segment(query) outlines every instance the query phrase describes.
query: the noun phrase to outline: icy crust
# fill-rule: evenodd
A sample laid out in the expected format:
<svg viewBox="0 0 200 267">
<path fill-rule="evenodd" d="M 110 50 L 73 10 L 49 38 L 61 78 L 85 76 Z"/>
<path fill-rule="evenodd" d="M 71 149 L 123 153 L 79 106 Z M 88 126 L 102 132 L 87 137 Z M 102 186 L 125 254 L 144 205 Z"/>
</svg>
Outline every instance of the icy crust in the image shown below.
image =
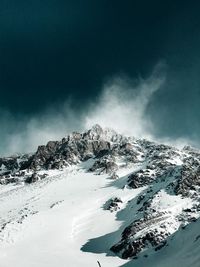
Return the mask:
<svg viewBox="0 0 200 267">
<path fill-rule="evenodd" d="M 42 210 L 47 211 L 47 207 L 52 211 L 61 206 L 62 207 L 67 200 L 73 203 L 78 195 L 76 206 L 77 212 L 93 207 L 89 220 L 98 213 L 97 218 L 93 221 L 93 226 L 89 225 L 85 231 L 87 238 L 81 238 L 79 246 L 84 252 L 103 253 L 110 255 L 111 251 L 122 259 L 135 259 L 145 254 L 146 256 L 158 252 L 169 245 L 169 238 L 179 231 L 183 231 L 187 225 L 197 221 L 200 215 L 200 151 L 187 147 L 181 150 L 165 145 L 121 135 L 110 129 L 102 129 L 98 124 L 91 129 L 83 133 L 74 133 L 59 141 L 50 141 L 44 146 L 39 146 L 35 154 L 29 155 L 23 155 L 0 159 L 0 201 L 6 203 L 7 196 L 14 194 L 17 199 L 18 192 L 28 192 L 23 204 L 20 209 L 18 204 L 12 210 L 12 201 L 9 202 L 9 215 L 6 204 L 1 208 L 2 214 L 0 237 L 3 241 L 13 239 L 15 229 L 18 232 L 23 231 L 23 227 L 29 218 L 30 222 L 34 216 L 39 216 Z M 80 226 L 77 227 L 77 219 L 72 214 L 72 231 L 71 236 L 75 239 Z M 68 187 L 66 179 L 66 193 L 58 186 L 59 180 L 73 176 Z M 53 190 L 58 190 L 59 194 L 48 196 L 46 188 L 55 183 Z M 109 228 L 104 228 L 98 223 L 104 216 Z M 84 214 L 80 224 L 89 219 Z M 97 241 L 86 241 L 102 235 Z M 95 227 L 94 232 L 89 231 L 90 227 Z M 89 182 L 93 186 L 93 181 L 96 185 L 91 189 Z M 98 197 L 90 191 L 94 189 Z M 103 235 L 111 236 L 104 240 Z M 88 204 L 82 207 L 82 201 Z M 66 208 L 70 209 L 71 205 L 67 204 Z M 90 242 L 95 242 L 95 245 L 90 245 Z M 42 202 L 46 203 L 46 207 L 43 206 Z M 117 266 L 112 263 L 108 266 Z M 66 197 L 67 192 L 71 197 Z M 103 247 L 98 251 L 98 246 Z M 88 179 L 88 185 L 84 179 Z M 59 212 L 57 217 L 62 216 Z M 73 178 L 76 182 L 73 185 Z M 79 197 L 77 192 L 81 192 Z"/>
</svg>

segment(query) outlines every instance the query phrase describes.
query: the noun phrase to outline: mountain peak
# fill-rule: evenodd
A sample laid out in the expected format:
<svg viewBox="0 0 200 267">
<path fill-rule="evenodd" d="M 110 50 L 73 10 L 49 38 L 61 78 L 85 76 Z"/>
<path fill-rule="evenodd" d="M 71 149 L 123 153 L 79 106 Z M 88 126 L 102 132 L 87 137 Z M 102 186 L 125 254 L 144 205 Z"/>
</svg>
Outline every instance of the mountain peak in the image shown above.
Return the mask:
<svg viewBox="0 0 200 267">
<path fill-rule="evenodd" d="M 100 139 L 102 136 L 104 132 L 103 128 L 98 124 L 96 124 L 92 126 L 90 130 L 89 128 L 88 132 L 87 130 L 85 134 L 91 139 L 93 140 L 96 139 Z"/>
</svg>

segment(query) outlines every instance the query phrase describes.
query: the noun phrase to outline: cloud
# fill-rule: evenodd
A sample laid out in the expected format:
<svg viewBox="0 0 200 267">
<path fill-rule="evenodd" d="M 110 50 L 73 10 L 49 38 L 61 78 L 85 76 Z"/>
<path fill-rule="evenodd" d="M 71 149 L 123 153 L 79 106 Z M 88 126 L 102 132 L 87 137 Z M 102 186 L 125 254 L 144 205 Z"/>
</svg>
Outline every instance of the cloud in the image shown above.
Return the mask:
<svg viewBox="0 0 200 267">
<path fill-rule="evenodd" d="M 10 112 L 1 111 L 1 120 L 0 122 L 2 130 L 0 133 L 1 144 L 0 145 L 0 155 L 8 155 L 13 154 L 18 152 L 23 153 L 28 153 L 36 150 L 38 145 L 46 144 L 50 140 L 58 140 L 65 136 L 69 133 L 75 130 L 80 130 L 84 128 L 81 125 L 82 117 L 81 119 L 82 114 L 72 108 L 72 101 L 68 101 L 59 107 L 50 108 L 44 111 L 43 114 L 38 114 L 34 116 L 29 117 L 22 116 L 14 117 Z"/>
<path fill-rule="evenodd" d="M 17 152 L 26 153 L 32 152 L 36 150 L 38 145 L 45 144 L 50 140 L 59 140 L 68 134 L 73 131 L 82 131 L 88 129 L 92 126 L 97 123 L 104 127 L 110 127 L 121 133 L 133 136 L 137 138 L 145 138 L 178 146 L 185 144 L 192 143 L 188 140 L 182 139 L 171 140 L 170 138 L 159 138 L 155 135 L 154 128 L 154 121 L 147 113 L 148 107 L 157 91 L 162 89 L 166 79 L 166 65 L 160 62 L 154 69 L 151 75 L 147 79 L 140 78 L 132 80 L 127 77 L 115 77 L 106 82 L 103 87 L 101 95 L 93 102 L 84 107 L 77 109 L 74 100 L 68 100 L 63 104 L 59 106 L 49 108 L 42 113 L 34 116 L 14 116 L 8 112 L 0 111 L 0 123 L 1 127 L 0 138 L 1 142 L 0 147 L 0 155 L 9 155 Z"/>
<path fill-rule="evenodd" d="M 115 129 L 117 132 L 138 138 L 145 138 L 149 140 L 174 146 L 178 148 L 182 148 L 186 145 L 190 145 L 196 147 L 200 146 L 195 140 L 191 138 L 180 137 L 176 138 L 164 135 L 162 136 L 158 135 L 156 131 L 159 127 L 154 120 L 152 114 L 149 114 L 148 106 L 152 103 L 155 94 L 165 86 L 167 78 L 167 66 L 164 62 L 160 62 L 154 68 L 151 75 L 147 79 L 140 78 L 132 80 L 126 77 L 118 77 L 114 78 L 104 85 L 104 88 L 101 96 L 96 103 L 91 105 L 89 114 L 86 116 L 84 125 L 89 128 L 96 123 L 100 124 L 103 127 L 109 127 Z"/>
<path fill-rule="evenodd" d="M 132 135 L 136 137 L 152 138 L 151 135 L 153 125 L 146 114 L 147 107 L 151 100 L 153 95 L 161 88 L 165 81 L 165 66 L 162 62 L 155 67 L 155 68 L 149 78 L 145 79 L 140 78 L 137 80 L 131 80 L 127 78 L 122 78 L 118 77 L 113 79 L 107 83 L 104 87 L 103 93 L 97 103 L 94 103 L 90 108 L 90 112 L 86 118 L 85 121 L 86 128 L 89 128 L 96 123 L 98 123 L 104 127 L 110 127 L 121 133 Z"/>
</svg>

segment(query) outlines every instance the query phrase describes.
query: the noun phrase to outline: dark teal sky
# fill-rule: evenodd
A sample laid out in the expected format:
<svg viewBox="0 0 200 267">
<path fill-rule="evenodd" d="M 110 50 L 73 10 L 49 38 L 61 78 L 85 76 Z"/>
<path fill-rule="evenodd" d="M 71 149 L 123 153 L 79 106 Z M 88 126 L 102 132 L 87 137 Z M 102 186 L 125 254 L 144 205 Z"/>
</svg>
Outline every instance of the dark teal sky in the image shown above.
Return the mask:
<svg viewBox="0 0 200 267">
<path fill-rule="evenodd" d="M 200 126 L 199 121 L 200 111 L 199 107 L 200 97 L 200 3 L 193 1 L 175 0 L 171 1 L 127 0 L 83 0 L 29 0 L 1 0 L 0 6 L 0 121 L 4 121 L 4 134 L 1 138 L 2 142 L 10 121 L 5 124 L 5 111 L 11 113 L 15 127 L 21 118 L 35 116 L 42 113 L 47 107 L 55 107 L 61 105 L 66 100 L 70 98 L 74 104 L 74 109 L 83 109 L 100 95 L 103 83 L 112 76 L 125 75 L 133 79 L 139 76 L 146 78 L 159 61 L 164 61 L 167 66 L 167 78 L 162 90 L 157 92 L 149 105 L 147 110 L 149 118 L 154 121 L 154 131 L 157 136 L 194 138 L 200 141 L 199 134 Z"/>
</svg>

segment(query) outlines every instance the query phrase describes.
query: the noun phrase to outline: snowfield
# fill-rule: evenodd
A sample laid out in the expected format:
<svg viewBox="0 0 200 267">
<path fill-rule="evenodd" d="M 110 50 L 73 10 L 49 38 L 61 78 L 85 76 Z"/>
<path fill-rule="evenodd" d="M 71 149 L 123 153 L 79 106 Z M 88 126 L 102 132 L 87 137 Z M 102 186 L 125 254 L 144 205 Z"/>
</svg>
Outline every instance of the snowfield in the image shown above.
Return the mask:
<svg viewBox="0 0 200 267">
<path fill-rule="evenodd" d="M 134 168 L 121 169 L 120 173 L 122 178 L 114 182 L 109 179 L 108 175 L 97 175 L 86 171 L 90 164 L 90 160 L 89 162 L 69 168 L 64 171 L 52 171 L 51 177 L 30 185 L 25 185 L 1 186 L 0 191 L 0 197 L 1 225 L 5 225 L 4 231 L 0 232 L 0 266 L 3 267 L 37 267 L 58 267 L 98 266 L 97 261 L 101 263 L 102 267 L 129 266 L 137 267 L 141 266 L 154 267 L 178 267 L 180 263 L 182 267 L 199 267 L 200 259 L 199 253 L 200 239 L 196 236 L 200 232 L 199 223 L 195 223 L 195 227 L 188 226 L 184 231 L 184 234 L 178 232 L 171 238 L 169 246 L 164 248 L 158 253 L 153 253 L 148 256 L 148 262 L 146 257 L 141 257 L 133 261 L 123 260 L 110 252 L 109 250 L 113 243 L 120 238 L 120 226 L 125 222 L 116 220 L 116 213 L 101 209 L 108 198 L 118 196 L 126 203 L 133 199 L 146 188 L 135 189 L 135 190 L 127 188 L 121 189 L 120 184 Z M 161 191 L 152 203 L 160 209 L 178 211 L 186 205 L 190 205 L 185 198 L 182 203 L 179 196 L 169 196 L 163 191 Z M 126 208 L 126 204 L 123 204 L 122 209 L 124 208 L 124 218 L 127 226 L 132 220 L 131 214 Z M 85 244 L 87 248 L 87 241 L 97 239 L 88 248 L 92 253 L 81 251 Z M 107 233 L 115 233 L 110 235 L 110 240 Z"/>
<path fill-rule="evenodd" d="M 7 267 L 16 266 L 23 267 L 54 266 L 64 267 L 68 266 L 72 267 L 83 266 L 97 266 L 97 259 L 104 266 L 119 266 L 127 262 L 113 255 L 108 256 L 104 253 L 99 254 L 83 252 L 81 248 L 89 239 L 98 237 L 117 230 L 120 226 L 122 222 L 114 220 L 116 214 L 102 209 L 103 204 L 112 196 L 119 196 L 126 201 L 133 196 L 133 191 L 129 189 L 122 190 L 114 186 L 108 186 L 112 181 L 108 179 L 108 175 L 96 175 L 85 171 L 85 163 L 84 166 L 72 167 L 64 172 L 53 173 L 51 177 L 30 185 L 6 186 L 1 186 L 0 191 L 0 203 L 1 225 L 6 223 L 5 228 L 0 235 L 0 267 Z M 94 251 L 100 246 L 106 251 L 110 253 L 109 250 L 114 241 L 105 239 L 104 243 L 94 244 Z M 124 175 L 129 173 L 130 169 L 120 172 Z M 135 196 L 142 190 L 140 189 L 134 193 Z"/>
</svg>

